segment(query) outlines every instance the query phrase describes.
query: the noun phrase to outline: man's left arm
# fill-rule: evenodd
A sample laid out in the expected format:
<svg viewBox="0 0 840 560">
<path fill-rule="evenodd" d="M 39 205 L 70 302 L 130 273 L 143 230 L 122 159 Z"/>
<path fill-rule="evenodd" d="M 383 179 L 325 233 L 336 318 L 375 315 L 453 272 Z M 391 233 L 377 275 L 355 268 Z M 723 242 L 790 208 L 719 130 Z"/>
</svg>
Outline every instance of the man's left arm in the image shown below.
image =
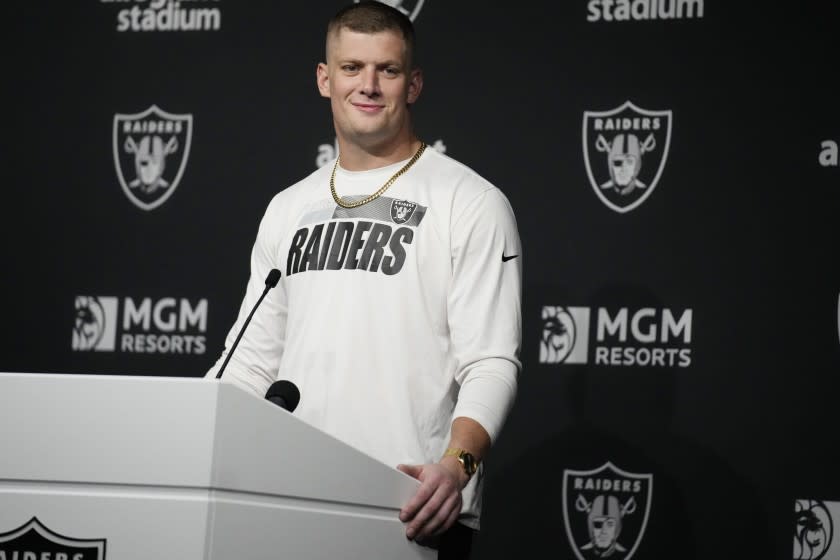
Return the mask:
<svg viewBox="0 0 840 560">
<path fill-rule="evenodd" d="M 442 533 L 457 520 L 462 504 L 461 492 L 470 480 L 469 462 L 481 463 L 502 427 L 515 397 L 518 371 L 522 367 L 518 358 L 521 342 L 521 245 L 512 209 L 501 192 L 494 188 L 484 192 L 469 204 L 453 226 L 453 280 L 448 303 L 450 337 L 459 368 L 455 378 L 461 388 L 453 415 L 448 453 L 441 457 L 439 462 L 422 465 L 401 465 L 397 468 L 422 482 L 417 492 L 401 510 L 400 519 L 406 523 L 406 534 L 409 539 L 423 539 Z"/>
</svg>

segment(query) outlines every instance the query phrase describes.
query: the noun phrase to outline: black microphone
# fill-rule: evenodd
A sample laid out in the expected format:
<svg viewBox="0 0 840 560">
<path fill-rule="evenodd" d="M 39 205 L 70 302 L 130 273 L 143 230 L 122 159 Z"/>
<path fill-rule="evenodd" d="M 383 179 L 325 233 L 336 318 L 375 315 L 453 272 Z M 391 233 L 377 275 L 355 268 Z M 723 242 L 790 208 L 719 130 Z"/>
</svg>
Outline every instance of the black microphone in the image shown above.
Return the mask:
<svg viewBox="0 0 840 560">
<path fill-rule="evenodd" d="M 272 269 L 268 274 L 265 281 L 266 286 L 262 294 L 246 319 L 235 340 L 231 348 L 228 352 L 225 360 L 216 376 L 216 380 L 220 378 L 228 363 L 245 330 L 256 310 L 270 289 L 276 286 L 281 276 L 281 272 L 277 269 Z"/>
<path fill-rule="evenodd" d="M 293 382 L 286 380 L 281 380 L 273 383 L 269 388 L 266 394 L 265 398 L 271 402 L 290 412 L 294 411 L 298 404 L 300 399 L 300 393 L 298 388 Z"/>
</svg>

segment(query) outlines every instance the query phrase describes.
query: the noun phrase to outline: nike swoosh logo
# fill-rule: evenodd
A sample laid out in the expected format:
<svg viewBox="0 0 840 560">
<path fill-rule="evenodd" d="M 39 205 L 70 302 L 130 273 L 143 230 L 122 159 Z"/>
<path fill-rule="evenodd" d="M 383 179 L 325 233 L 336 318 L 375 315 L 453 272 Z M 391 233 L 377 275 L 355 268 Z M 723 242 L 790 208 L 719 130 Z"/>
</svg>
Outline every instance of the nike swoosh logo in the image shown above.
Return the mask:
<svg viewBox="0 0 840 560">
<path fill-rule="evenodd" d="M 520 255 L 512 255 L 508 256 L 503 254 L 502 257 L 502 262 L 506 262 L 516 258 Z"/>
</svg>

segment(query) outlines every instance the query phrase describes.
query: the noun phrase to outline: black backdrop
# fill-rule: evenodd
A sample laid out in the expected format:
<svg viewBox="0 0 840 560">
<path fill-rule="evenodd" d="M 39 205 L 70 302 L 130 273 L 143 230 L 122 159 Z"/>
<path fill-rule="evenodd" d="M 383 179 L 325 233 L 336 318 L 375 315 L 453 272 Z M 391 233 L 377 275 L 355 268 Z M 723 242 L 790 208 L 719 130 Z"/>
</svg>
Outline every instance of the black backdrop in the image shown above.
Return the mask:
<svg viewBox="0 0 840 560">
<path fill-rule="evenodd" d="M 642 492 L 618 494 L 621 504 L 637 506 L 626 513 L 617 558 L 791 558 L 796 499 L 839 500 L 836 407 L 840 374 L 838 237 L 840 106 L 837 101 L 838 10 L 823 3 L 672 2 L 683 18 L 643 19 L 653 0 L 603 6 L 604 1 L 502 3 L 425 1 L 402 3 L 414 14 L 426 87 L 414 110 L 420 137 L 481 173 L 505 192 L 517 213 L 524 249 L 524 364 L 518 401 L 487 465 L 484 528 L 477 546 L 478 558 L 517 558 L 526 542 L 557 558 L 588 558 L 585 505 L 607 491 L 572 491 L 574 480 L 641 480 Z M 219 353 L 244 291 L 249 253 L 261 213 L 271 196 L 315 169 L 335 148 L 328 103 L 315 92 L 314 67 L 322 58 L 324 24 L 343 2 L 192 1 L 154 9 L 155 1 L 21 2 L 9 8 L 4 54 L 7 132 L 5 146 L 3 350 L 0 371 L 202 376 Z M 141 187 L 123 186 L 137 177 L 118 115 L 135 115 L 155 106 L 163 111 L 132 132 L 138 144 L 148 122 L 184 124 L 161 177 L 169 183 L 146 197 L 160 203 L 149 211 L 131 200 Z M 653 137 L 655 146 L 641 153 L 640 186 L 624 196 L 601 186 L 610 176 L 596 141 L 599 132 L 608 146 Z M 131 30 L 131 11 L 184 11 L 217 28 L 190 31 Z M 595 130 L 590 114 L 616 111 L 628 101 L 635 115 L 658 114 L 658 129 Z M 84 312 L 88 329 L 110 324 L 114 345 L 72 336 Z"/>
</svg>

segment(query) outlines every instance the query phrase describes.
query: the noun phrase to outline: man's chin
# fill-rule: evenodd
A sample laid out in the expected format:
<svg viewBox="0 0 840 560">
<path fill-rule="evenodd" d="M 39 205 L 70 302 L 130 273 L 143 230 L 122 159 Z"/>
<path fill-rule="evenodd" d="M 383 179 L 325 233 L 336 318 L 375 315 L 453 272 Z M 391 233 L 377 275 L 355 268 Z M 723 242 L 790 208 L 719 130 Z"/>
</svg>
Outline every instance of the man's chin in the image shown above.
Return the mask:
<svg viewBox="0 0 840 560">
<path fill-rule="evenodd" d="M 397 135 L 388 131 L 379 128 L 375 129 L 355 129 L 352 134 L 348 136 L 348 140 L 361 147 L 367 149 L 373 149 L 388 145 L 396 139 Z"/>
</svg>

